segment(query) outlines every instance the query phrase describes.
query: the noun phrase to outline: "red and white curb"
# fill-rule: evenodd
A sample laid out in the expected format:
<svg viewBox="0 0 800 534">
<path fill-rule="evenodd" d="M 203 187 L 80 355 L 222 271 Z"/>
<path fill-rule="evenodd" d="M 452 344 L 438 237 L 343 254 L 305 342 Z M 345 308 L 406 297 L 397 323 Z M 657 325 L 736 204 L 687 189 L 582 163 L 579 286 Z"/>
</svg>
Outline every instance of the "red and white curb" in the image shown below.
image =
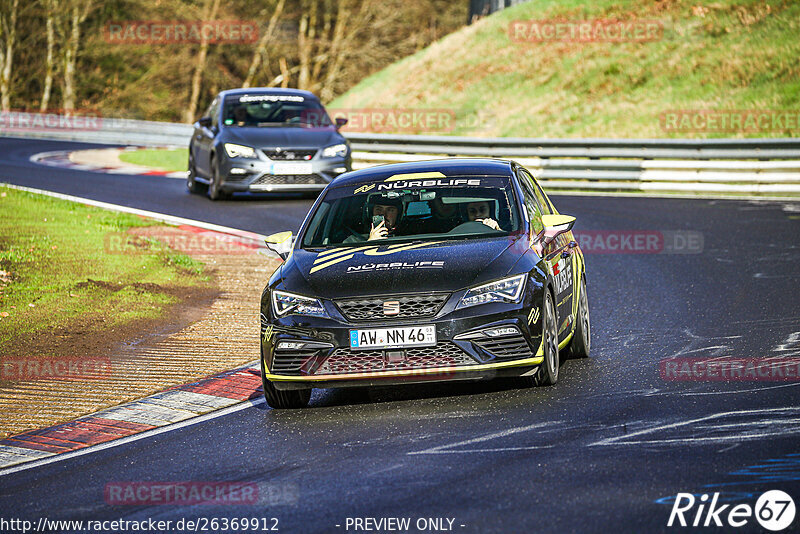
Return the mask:
<svg viewBox="0 0 800 534">
<path fill-rule="evenodd" d="M 148 397 L 103 410 L 93 414 L 47 428 L 25 432 L 0 440 L 0 470 L 26 463 L 44 459 L 93 447 L 196 418 L 250 400 L 264 401 L 260 369 L 257 361 L 247 365 L 206 378 L 196 382 L 175 387 Z"/>
<path fill-rule="evenodd" d="M 29 158 L 31 162 L 42 165 L 78 170 L 111 174 L 147 176 L 156 176 L 169 178 L 182 179 L 186 179 L 186 173 L 182 171 L 173 172 L 154 169 L 150 169 L 140 166 L 120 164 L 121 165 L 107 165 L 84 163 L 77 163 L 71 160 L 70 155 L 75 151 L 49 151 L 35 154 Z M 147 147 L 127 147 L 125 151 L 131 150 L 136 150 Z"/>
</svg>

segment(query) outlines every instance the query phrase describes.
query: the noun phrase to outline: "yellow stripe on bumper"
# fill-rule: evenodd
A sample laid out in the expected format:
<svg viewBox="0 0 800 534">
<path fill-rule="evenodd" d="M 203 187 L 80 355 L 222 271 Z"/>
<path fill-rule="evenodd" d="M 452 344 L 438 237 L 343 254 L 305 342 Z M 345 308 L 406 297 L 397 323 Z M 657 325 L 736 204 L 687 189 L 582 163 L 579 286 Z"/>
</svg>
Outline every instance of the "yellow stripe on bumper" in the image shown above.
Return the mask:
<svg viewBox="0 0 800 534">
<path fill-rule="evenodd" d="M 544 357 L 538 356 L 521 360 L 488 364 L 483 364 L 468 366 L 446 367 L 392 371 L 382 371 L 366 373 L 339 374 L 333 375 L 293 376 L 278 375 L 267 373 L 266 378 L 272 381 L 304 381 L 349 380 L 362 378 L 393 377 L 431 375 L 454 372 L 464 372 L 488 370 L 522 366 L 538 365 L 543 362 Z"/>
</svg>

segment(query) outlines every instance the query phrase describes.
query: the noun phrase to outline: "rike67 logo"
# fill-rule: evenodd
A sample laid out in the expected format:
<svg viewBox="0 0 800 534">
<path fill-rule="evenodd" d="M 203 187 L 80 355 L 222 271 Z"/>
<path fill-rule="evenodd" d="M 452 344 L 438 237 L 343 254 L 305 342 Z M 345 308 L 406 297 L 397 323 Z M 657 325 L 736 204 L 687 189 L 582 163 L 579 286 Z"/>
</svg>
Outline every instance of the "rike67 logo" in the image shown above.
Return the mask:
<svg viewBox="0 0 800 534">
<path fill-rule="evenodd" d="M 672 507 L 667 526 L 718 527 L 726 526 L 735 528 L 742 527 L 749 524 L 754 517 L 763 529 L 771 531 L 780 531 L 786 529 L 793 523 L 796 512 L 795 504 L 791 496 L 781 490 L 771 490 L 762 494 L 757 500 L 754 507 L 749 504 L 718 504 L 720 494 L 716 492 L 712 495 L 704 494 L 699 497 L 689 493 L 678 493 Z"/>
</svg>

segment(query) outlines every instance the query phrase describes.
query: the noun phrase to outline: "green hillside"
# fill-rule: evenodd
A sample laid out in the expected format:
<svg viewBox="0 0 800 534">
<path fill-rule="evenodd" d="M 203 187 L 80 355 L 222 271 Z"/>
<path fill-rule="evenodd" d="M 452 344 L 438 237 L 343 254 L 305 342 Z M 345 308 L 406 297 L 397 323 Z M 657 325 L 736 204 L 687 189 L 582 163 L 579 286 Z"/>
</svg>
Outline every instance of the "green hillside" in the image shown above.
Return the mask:
<svg viewBox="0 0 800 534">
<path fill-rule="evenodd" d="M 528 137 L 769 137 L 800 136 L 800 2 L 731 0 L 700 3 L 683 1 L 535 0 L 494 14 L 449 35 L 421 51 L 369 76 L 328 106 L 333 110 L 387 109 L 414 110 L 429 108 L 448 110 L 455 118 L 454 127 L 415 127 L 394 130 L 409 133 Z M 515 42 L 510 35 L 513 21 L 548 20 L 574 21 L 600 19 L 626 21 L 656 20 L 663 28 L 658 38 L 648 42 L 581 42 L 573 41 Z M 665 112 L 686 109 L 689 117 L 733 109 L 741 117 L 753 112 L 767 112 L 771 115 L 754 128 L 721 126 L 676 130 L 667 128 Z"/>
</svg>

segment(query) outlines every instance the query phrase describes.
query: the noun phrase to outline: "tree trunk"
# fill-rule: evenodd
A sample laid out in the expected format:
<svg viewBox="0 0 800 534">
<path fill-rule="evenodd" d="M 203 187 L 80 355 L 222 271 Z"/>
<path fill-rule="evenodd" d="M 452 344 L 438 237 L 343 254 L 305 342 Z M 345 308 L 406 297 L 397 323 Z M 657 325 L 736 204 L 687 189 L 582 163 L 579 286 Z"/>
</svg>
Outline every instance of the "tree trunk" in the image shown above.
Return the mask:
<svg viewBox="0 0 800 534">
<path fill-rule="evenodd" d="M 277 22 L 283 11 L 285 0 L 280 0 L 270 18 L 267 29 L 261 38 L 254 53 L 243 87 L 248 88 L 253 82 L 256 73 L 262 62 L 267 56 L 267 47 L 272 37 Z"/>
<path fill-rule="evenodd" d="M 80 45 L 80 26 L 86 19 L 92 7 L 92 0 L 87 0 L 82 4 L 76 1 L 72 6 L 69 16 L 69 35 L 64 49 L 63 66 L 64 71 L 63 88 L 63 107 L 65 115 L 70 116 L 74 112 L 76 99 L 75 90 L 75 70 L 77 59 L 77 55 Z"/>
<path fill-rule="evenodd" d="M 40 111 L 44 112 L 48 109 L 51 95 L 54 75 L 54 64 L 55 34 L 53 16 L 55 6 L 52 1 L 47 1 L 46 29 L 47 39 L 46 66 L 45 78 L 43 91 L 40 106 Z"/>
<path fill-rule="evenodd" d="M 314 43 L 316 36 L 317 10 L 317 0 L 310 0 L 310 14 L 303 14 L 300 23 L 298 38 L 299 65 L 298 86 L 299 89 L 308 89 L 310 85 L 311 67 L 311 61 Z"/>
<path fill-rule="evenodd" d="M 17 15 L 19 0 L 13 0 L 10 6 L 10 10 L 7 18 L 0 14 L 2 25 L 0 32 L 4 38 L 4 43 L 5 51 L 0 51 L 0 108 L 4 111 L 10 111 L 11 78 L 14 48 L 16 39 L 16 29 Z"/>
<path fill-rule="evenodd" d="M 204 34 L 203 36 L 192 80 L 192 91 L 190 97 L 189 105 L 186 111 L 184 119 L 185 123 L 191 123 L 195 120 L 201 88 L 202 75 L 205 65 L 209 46 Z M 219 8 L 220 0 L 209 0 L 212 2 L 211 7 L 204 19 L 206 21 L 210 21 L 215 19 Z"/>
</svg>

